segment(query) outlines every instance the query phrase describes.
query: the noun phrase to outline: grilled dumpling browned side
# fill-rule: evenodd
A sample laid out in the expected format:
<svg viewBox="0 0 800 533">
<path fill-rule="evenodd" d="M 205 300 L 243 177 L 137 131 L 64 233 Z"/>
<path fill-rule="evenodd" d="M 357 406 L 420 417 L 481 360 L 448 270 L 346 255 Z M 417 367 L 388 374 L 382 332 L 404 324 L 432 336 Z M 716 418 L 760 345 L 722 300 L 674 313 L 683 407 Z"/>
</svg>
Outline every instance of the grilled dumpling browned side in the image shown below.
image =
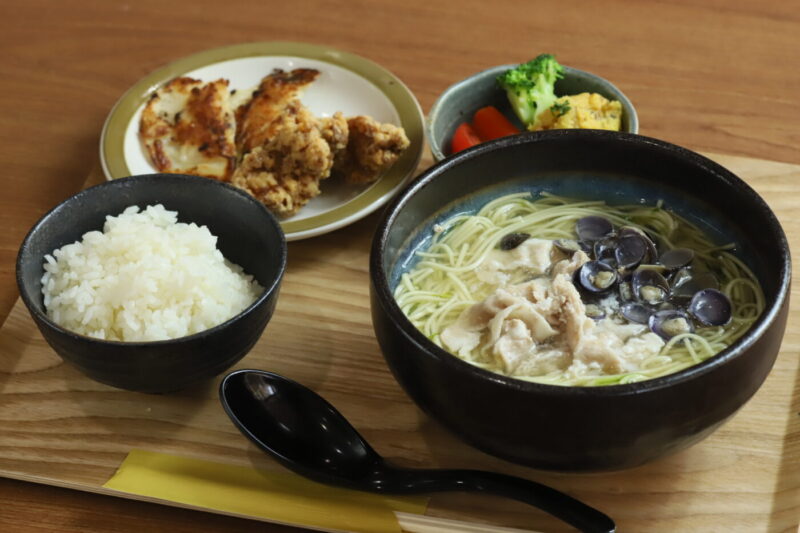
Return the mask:
<svg viewBox="0 0 800 533">
<path fill-rule="evenodd" d="M 235 120 L 229 99 L 228 81 L 222 79 L 207 83 L 187 77 L 179 77 L 169 82 L 154 93 L 144 108 L 140 123 L 140 136 L 155 168 L 162 172 L 185 173 L 229 181 L 236 165 L 235 131 Z"/>
<path fill-rule="evenodd" d="M 316 79 L 321 72 L 314 69 L 301 68 L 290 71 L 276 69 L 270 74 L 264 77 L 249 101 L 237 108 L 235 112 L 237 125 L 236 138 L 236 146 L 240 155 L 246 154 L 255 148 L 264 145 L 276 136 L 280 123 L 279 119 L 286 113 L 289 106 L 294 105 L 302 90 Z"/>
</svg>

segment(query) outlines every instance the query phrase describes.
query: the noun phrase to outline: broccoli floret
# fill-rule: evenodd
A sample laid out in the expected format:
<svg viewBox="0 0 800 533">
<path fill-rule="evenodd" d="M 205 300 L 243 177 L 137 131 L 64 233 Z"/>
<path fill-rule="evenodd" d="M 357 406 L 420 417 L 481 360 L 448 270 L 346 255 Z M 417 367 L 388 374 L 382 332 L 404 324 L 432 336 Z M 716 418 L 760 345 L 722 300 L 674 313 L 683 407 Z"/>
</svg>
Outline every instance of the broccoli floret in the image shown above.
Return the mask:
<svg viewBox="0 0 800 533">
<path fill-rule="evenodd" d="M 557 98 L 554 92 L 554 85 L 557 80 L 563 77 L 563 68 L 551 54 L 542 54 L 534 59 L 509 70 L 497 77 L 497 82 L 506 92 L 512 107 L 517 116 L 529 129 L 536 126 L 539 121 L 540 114 L 553 105 Z"/>
</svg>

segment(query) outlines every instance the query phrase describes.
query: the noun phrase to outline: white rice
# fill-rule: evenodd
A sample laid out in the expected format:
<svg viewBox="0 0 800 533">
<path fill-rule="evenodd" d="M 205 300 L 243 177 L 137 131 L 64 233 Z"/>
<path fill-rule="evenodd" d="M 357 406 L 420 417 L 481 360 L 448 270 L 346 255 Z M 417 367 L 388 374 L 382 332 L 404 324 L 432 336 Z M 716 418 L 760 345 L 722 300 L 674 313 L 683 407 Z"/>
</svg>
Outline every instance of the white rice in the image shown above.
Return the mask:
<svg viewBox="0 0 800 533">
<path fill-rule="evenodd" d="M 216 247 L 217 239 L 206 227 L 177 222 L 177 212 L 167 210 L 161 205 L 153 205 L 141 212 L 137 206 L 131 206 L 118 216 L 108 216 L 102 231 L 84 233 L 82 240 L 65 246 L 45 256 L 42 290 L 48 317 L 68 330 L 96 338 L 121 341 L 152 341 L 176 338 L 206 330 L 231 318 L 246 308 L 263 292 L 263 288 L 238 266 L 226 260 Z"/>
</svg>

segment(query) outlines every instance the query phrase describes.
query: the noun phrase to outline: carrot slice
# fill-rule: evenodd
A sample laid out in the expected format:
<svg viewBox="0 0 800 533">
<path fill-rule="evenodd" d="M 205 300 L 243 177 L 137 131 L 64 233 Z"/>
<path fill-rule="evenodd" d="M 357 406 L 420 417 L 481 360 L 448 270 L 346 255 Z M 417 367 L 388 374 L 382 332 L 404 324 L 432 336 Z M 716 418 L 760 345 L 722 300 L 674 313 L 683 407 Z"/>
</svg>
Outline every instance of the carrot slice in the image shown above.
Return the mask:
<svg viewBox="0 0 800 533">
<path fill-rule="evenodd" d="M 451 153 L 455 153 L 478 144 L 482 141 L 469 123 L 465 122 L 460 125 L 455 131 L 451 143 Z"/>
<path fill-rule="evenodd" d="M 497 109 L 493 106 L 487 106 L 478 110 L 474 115 L 472 125 L 481 140 L 486 141 L 514 134 L 520 133 L 520 130 L 513 124 Z"/>
</svg>

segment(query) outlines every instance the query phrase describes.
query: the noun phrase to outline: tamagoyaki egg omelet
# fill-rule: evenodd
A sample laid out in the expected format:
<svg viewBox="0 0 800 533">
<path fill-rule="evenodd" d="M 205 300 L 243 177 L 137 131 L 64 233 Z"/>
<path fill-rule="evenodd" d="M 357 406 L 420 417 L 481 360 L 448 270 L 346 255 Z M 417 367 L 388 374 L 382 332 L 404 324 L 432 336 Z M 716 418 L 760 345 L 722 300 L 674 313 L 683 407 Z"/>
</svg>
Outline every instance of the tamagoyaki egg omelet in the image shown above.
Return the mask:
<svg viewBox="0 0 800 533">
<path fill-rule="evenodd" d="M 599 94 L 586 92 L 578 94 L 560 97 L 553 106 L 543 112 L 540 117 L 540 124 L 534 130 L 573 128 L 590 129 L 599 129 L 619 131 L 621 127 L 622 106 L 620 102 L 615 100 L 609 100 Z"/>
</svg>

